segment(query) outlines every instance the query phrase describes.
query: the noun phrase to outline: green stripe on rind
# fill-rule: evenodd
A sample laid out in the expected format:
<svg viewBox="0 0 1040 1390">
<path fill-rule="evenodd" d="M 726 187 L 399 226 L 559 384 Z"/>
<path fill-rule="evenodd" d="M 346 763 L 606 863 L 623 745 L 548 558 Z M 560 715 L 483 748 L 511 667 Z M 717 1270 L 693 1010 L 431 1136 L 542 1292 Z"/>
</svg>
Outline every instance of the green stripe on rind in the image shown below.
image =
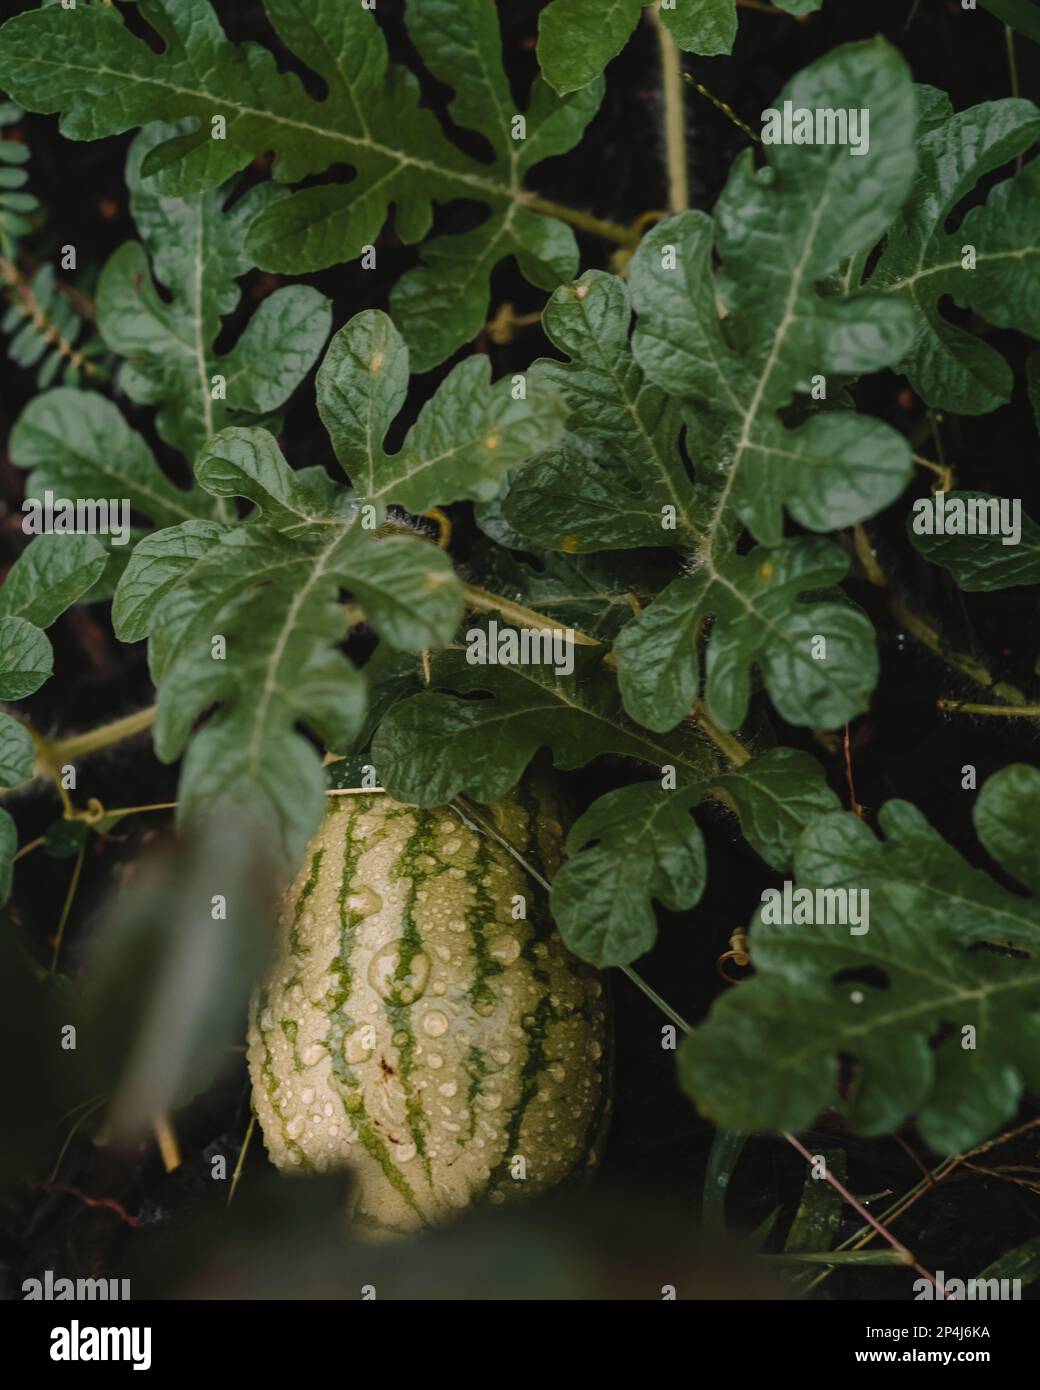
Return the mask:
<svg viewBox="0 0 1040 1390">
<path fill-rule="evenodd" d="M 258 993 L 255 1008 L 255 1024 L 261 1039 L 264 1055 L 261 1067 L 261 1077 L 264 1083 L 263 1090 L 279 1123 L 283 1139 L 288 1149 L 299 1155 L 301 1169 L 306 1172 L 314 1171 L 305 1152 L 299 1144 L 287 1134 L 287 1123 L 275 1098 L 278 1085 L 273 1073 L 271 1052 L 267 1039 L 268 1030 L 263 1027 L 261 1020 L 267 1005 L 267 991 L 262 989 Z"/>
<path fill-rule="evenodd" d="M 415 957 L 422 949 L 423 943 L 416 921 L 415 914 L 420 878 L 416 871 L 416 860 L 421 854 L 433 858 L 440 865 L 440 859 L 432 853 L 430 821 L 416 815 L 414 829 L 397 861 L 397 872 L 408 884 L 404 910 L 404 929 L 400 938 L 395 979 L 402 982 L 409 978 Z M 391 1003 L 388 1010 L 393 1024 L 393 1039 L 397 1050 L 400 1078 L 406 1092 L 405 1113 L 410 1135 L 415 1146 L 428 1182 L 433 1182 L 426 1142 L 426 1120 L 421 1100 L 409 1087 L 414 1067 L 416 1041 L 412 1027 L 411 1004 Z"/>
<path fill-rule="evenodd" d="M 319 848 L 312 857 L 309 876 L 296 903 L 293 921 L 290 930 L 290 943 L 293 955 L 310 954 L 309 947 L 303 946 L 300 940 L 299 927 L 308 901 L 314 892 L 318 881 L 325 849 Z"/>
<path fill-rule="evenodd" d="M 491 1196 L 509 1172 L 528 1107 L 538 1092 L 538 1081 L 545 1064 L 545 1037 L 553 1011 L 547 994 L 539 1001 L 536 1011 L 530 1022 L 525 1018 L 522 1025 L 528 1040 L 528 1052 L 520 1077 L 520 1097 L 510 1116 L 503 1155 L 499 1162 L 492 1170 L 487 1186 L 487 1197 Z M 548 978 L 532 967 L 537 977 L 543 980 L 548 990 Z"/>
<path fill-rule="evenodd" d="M 481 1086 L 488 1072 L 484 1051 L 472 1043 L 469 1048 L 466 1065 L 469 1078 L 467 1097 L 469 1120 L 467 1138 L 474 1139 L 476 1130 L 476 1111 L 475 1102 L 481 1090 Z"/>
<path fill-rule="evenodd" d="M 602 1060 L 603 1081 L 599 1091 L 596 1107 L 589 1121 L 583 1148 L 568 1179 L 579 1174 L 588 1179 L 600 1158 L 610 1125 L 613 1106 L 613 1090 L 616 1047 L 611 1023 L 613 1010 L 609 980 L 603 982 L 602 1029 L 604 1040 L 604 1052 Z"/>
<path fill-rule="evenodd" d="M 333 1073 L 343 1104 L 344 1114 L 348 1117 L 365 1149 L 379 1165 L 386 1179 L 419 1217 L 425 1220 L 425 1214 L 405 1176 L 394 1163 L 386 1145 L 366 1111 L 357 1075 L 345 1058 L 344 1042 L 357 1025 L 347 1008 L 352 986 L 352 973 L 349 963 L 355 947 L 355 932 L 364 915 L 348 910 L 347 900 L 355 889 L 361 846 L 355 834 L 356 822 L 362 811 L 360 806 L 343 807 L 348 798 L 342 798 L 339 814 L 346 813 L 340 887 L 337 895 L 340 923 L 339 951 L 330 966 L 340 984 L 334 997 L 326 1043 L 331 1059 Z"/>
<path fill-rule="evenodd" d="M 395 1164 L 383 1139 L 377 1132 L 373 1122 L 365 1115 L 363 1104 L 354 1113 L 348 1112 L 354 1120 L 358 1135 L 367 1152 L 379 1165 L 387 1180 L 424 1223 L 427 1218 L 427 1214 L 420 1205 L 410 1185 L 399 1167 Z"/>
</svg>

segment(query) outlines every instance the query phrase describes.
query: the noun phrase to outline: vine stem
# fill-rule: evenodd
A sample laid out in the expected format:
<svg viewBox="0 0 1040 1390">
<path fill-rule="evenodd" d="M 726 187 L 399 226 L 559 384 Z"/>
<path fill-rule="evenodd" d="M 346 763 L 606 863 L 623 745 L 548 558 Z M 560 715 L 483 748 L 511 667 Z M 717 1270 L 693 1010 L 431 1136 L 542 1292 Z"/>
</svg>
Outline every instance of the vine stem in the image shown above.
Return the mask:
<svg viewBox="0 0 1040 1390">
<path fill-rule="evenodd" d="M 64 765 L 89 756 L 152 728 L 156 717 L 156 706 L 151 706 L 93 729 L 59 740 L 50 741 L 26 724 L 36 746 L 39 765 L 60 785 L 59 769 Z M 515 601 L 464 582 L 462 586 L 464 600 L 471 609 L 484 613 L 498 612 L 509 621 L 528 628 L 543 628 L 571 634 L 575 644 L 589 647 L 604 646 L 602 642 L 579 629 L 570 627 Z M 709 716 L 702 701 L 697 700 L 687 715 L 733 766 L 739 767 L 751 760 L 751 752 L 735 735 L 718 727 Z M 604 651 L 604 665 L 617 670 L 617 660 L 612 651 Z M 36 844 L 25 846 L 18 855 L 28 853 Z M 122 815 L 138 808 L 119 808 Z"/>
<path fill-rule="evenodd" d="M 52 742 L 37 736 L 38 750 L 42 761 L 50 768 L 79 760 L 112 745 L 132 737 L 151 728 L 155 723 L 156 707 L 152 706 L 80 734 Z"/>
<path fill-rule="evenodd" d="M 86 849 L 86 840 L 78 851 L 72 876 L 63 906 L 56 934 L 49 974 L 56 973 L 65 929 L 78 888 L 84 862 Z"/>
<path fill-rule="evenodd" d="M 624 246 L 637 247 L 641 238 L 638 230 L 579 210 L 532 193 L 518 194 L 518 201 L 529 209 L 560 220 L 578 229 Z"/>
<path fill-rule="evenodd" d="M 739 767 L 750 761 L 752 755 L 750 751 L 736 736 L 720 727 L 710 718 L 702 701 L 697 698 L 687 717 L 701 728 L 709 739 L 723 754 L 733 766 Z"/>
<path fill-rule="evenodd" d="M 578 629 L 566 625 L 504 597 L 464 583 L 463 588 L 464 599 L 472 608 L 485 613 L 496 611 L 521 626 L 532 628 L 545 628 L 553 631 L 572 634 L 575 644 L 586 646 L 603 646 L 601 642 Z M 710 717 L 702 701 L 697 699 L 685 717 L 699 726 L 706 736 L 734 767 L 739 767 L 747 763 L 752 757 L 751 751 L 733 734 L 719 727 Z M 617 670 L 617 659 L 612 651 L 606 651 L 603 657 L 603 664 L 612 670 Z"/>
<path fill-rule="evenodd" d="M 85 1103 L 85 1107 L 72 1126 L 63 1143 L 48 1181 L 53 1184 L 56 1180 L 63 1160 L 74 1137 L 85 1121 L 105 1103 L 107 1097 L 102 1094 Z"/>
<path fill-rule="evenodd" d="M 685 211 L 689 206 L 688 153 L 687 149 L 681 52 L 672 35 L 661 18 L 660 0 L 656 0 L 646 13 L 656 32 L 659 48 L 664 110 L 669 209 L 673 214 Z"/>
<path fill-rule="evenodd" d="M 621 965 L 620 969 L 625 976 L 640 989 L 647 998 L 687 1036 L 692 1032 L 692 1028 L 675 1009 L 664 1000 L 634 968 L 628 965 Z"/>
<path fill-rule="evenodd" d="M 705 86 L 690 74 L 684 71 L 682 75 L 683 79 L 721 112 L 738 128 L 754 142 L 761 144 L 761 138 L 733 109 L 731 105 L 718 98 Z"/>
<path fill-rule="evenodd" d="M 238 1157 L 231 1181 L 226 1205 L 230 1206 L 236 1191 L 244 1165 L 245 1160 L 254 1132 L 256 1124 L 256 1112 L 252 1111 L 249 1123 Z"/>
<path fill-rule="evenodd" d="M 949 699 L 939 699 L 936 703 L 937 709 L 945 712 L 1014 718 L 1040 718 L 1040 705 L 996 705 L 965 702 Z"/>
<path fill-rule="evenodd" d="M 888 578 L 878 562 L 865 527 L 857 524 L 853 529 L 853 545 L 866 579 L 877 587 L 887 590 L 889 610 L 896 621 L 917 641 L 931 651 L 950 667 L 980 687 L 989 690 L 1006 699 L 1008 705 L 975 708 L 955 701 L 937 701 L 939 709 L 947 707 L 964 711 L 1012 714 L 1027 707 L 1025 696 L 1017 687 L 1005 682 L 998 682 L 986 666 L 972 657 L 955 651 L 946 646 L 939 632 L 920 616 L 911 610 L 889 584 Z"/>
<path fill-rule="evenodd" d="M 577 629 L 571 628 L 523 605 L 475 586 L 462 584 L 464 602 L 471 608 L 482 613 L 498 612 L 505 618 L 519 626 L 530 628 L 546 628 L 555 631 L 573 633 L 573 640 L 577 645 L 590 646 L 602 646 L 601 642 Z"/>
<path fill-rule="evenodd" d="M 956 485 L 956 478 L 952 468 L 945 464 L 941 465 L 917 453 L 912 453 L 911 458 L 914 463 L 935 473 L 940 478 L 940 488 L 945 491 L 951 491 Z"/>
</svg>

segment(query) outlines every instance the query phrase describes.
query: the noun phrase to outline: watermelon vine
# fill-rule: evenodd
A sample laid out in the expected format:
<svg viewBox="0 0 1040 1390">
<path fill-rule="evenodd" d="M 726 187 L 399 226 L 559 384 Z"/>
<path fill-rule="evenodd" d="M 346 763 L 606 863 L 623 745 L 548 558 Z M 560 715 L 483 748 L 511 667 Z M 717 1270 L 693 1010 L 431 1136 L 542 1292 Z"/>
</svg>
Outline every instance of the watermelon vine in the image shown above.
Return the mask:
<svg viewBox="0 0 1040 1390">
<path fill-rule="evenodd" d="M 1033 589 L 1040 583 L 1040 501 L 1030 469 L 1040 418 L 1040 110 L 1029 94 L 1037 35 L 987 7 L 870 31 L 819 0 L 499 4 L 492 0 L 265 0 L 236 14 L 217 0 L 62 1 L 18 8 L 0 29 L 0 266 L 12 339 L 0 618 L 0 883 L 9 989 L 31 1000 L 40 1027 L 72 1028 L 68 1067 L 42 1067 L 13 1170 L 90 1164 L 80 1145 L 157 1142 L 168 1172 L 191 1157 L 177 1117 L 220 1089 L 222 1055 L 248 1038 L 253 1109 L 278 1167 L 355 1175 L 354 1227 L 406 1231 L 561 1184 L 573 1196 L 626 1145 L 625 1048 L 661 1056 L 683 1125 L 676 1160 L 717 1230 L 727 1189 L 748 1226 L 768 1219 L 764 1189 L 742 1188 L 737 1159 L 776 1142 L 797 1165 L 756 1248 L 794 1262 L 787 1288 L 810 1298 L 831 1275 L 847 1299 L 868 1296 L 841 1256 L 878 1146 L 897 1139 L 935 1178 L 994 1144 L 1035 1143 L 1040 1078 L 1038 677 Z M 988 55 L 985 78 L 940 89 L 915 25 Z M 52 224 L 81 157 L 106 181 L 91 235 Z M 1038 1184 L 1024 1177 L 1030 1249 L 971 1247 L 970 1258 L 1040 1275 Z M 229 1113 L 220 1181 L 249 1186 L 264 1160 Z M 868 1226 L 942 1293 L 934 1257 L 869 1214 Z M 159 824 L 163 846 L 111 885 L 111 868 Z M 603 977 L 613 976 L 619 1101 L 610 1140 L 612 1046 Z M 55 1153 L 52 1124 L 80 1108 L 84 1128 Z M 73 861 L 59 902 L 38 866 Z M 802 1192 L 802 1154 L 822 1165 Z M 777 34 L 782 64 L 759 61 Z"/>
</svg>

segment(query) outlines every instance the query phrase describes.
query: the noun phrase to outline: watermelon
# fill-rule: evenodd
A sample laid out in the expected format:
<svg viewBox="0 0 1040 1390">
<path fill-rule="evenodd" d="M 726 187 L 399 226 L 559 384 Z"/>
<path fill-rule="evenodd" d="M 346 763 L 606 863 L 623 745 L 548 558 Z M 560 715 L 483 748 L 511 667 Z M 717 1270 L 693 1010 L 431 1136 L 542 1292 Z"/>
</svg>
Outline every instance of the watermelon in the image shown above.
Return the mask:
<svg viewBox="0 0 1040 1390">
<path fill-rule="evenodd" d="M 602 980 L 567 951 L 546 915 L 544 895 L 505 847 L 446 808 L 417 809 L 377 792 L 329 797 L 328 813 L 281 908 L 272 962 L 252 1002 L 248 1049 L 254 1100 L 269 1156 L 280 1169 L 297 1174 L 351 1168 L 353 1219 L 365 1227 L 400 1233 L 436 1223 L 475 1203 L 503 1203 L 587 1173 L 599 1158 L 607 1108 L 608 1017 Z M 547 876 L 558 866 L 563 838 L 559 805 L 546 785 L 529 781 L 484 812 L 506 839 Z"/>
</svg>

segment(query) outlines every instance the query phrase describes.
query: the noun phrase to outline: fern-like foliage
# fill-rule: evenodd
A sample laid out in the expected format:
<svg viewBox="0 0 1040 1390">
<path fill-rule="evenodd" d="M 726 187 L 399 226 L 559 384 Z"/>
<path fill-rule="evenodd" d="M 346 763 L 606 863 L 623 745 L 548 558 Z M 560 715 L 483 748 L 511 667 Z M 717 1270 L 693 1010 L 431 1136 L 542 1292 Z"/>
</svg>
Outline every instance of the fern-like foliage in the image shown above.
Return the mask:
<svg viewBox="0 0 1040 1390">
<path fill-rule="evenodd" d="M 9 337 L 8 354 L 14 364 L 23 368 L 36 368 L 36 385 L 43 389 L 58 381 L 70 386 L 102 378 L 107 374 L 98 359 L 103 357 L 104 345 L 86 329 L 84 316 L 57 277 L 53 266 L 45 264 L 27 275 L 18 264 L 20 246 L 32 230 L 41 205 L 28 187 L 30 151 L 20 139 L 0 139 L 0 276 L 8 306 L 0 319 L 0 332 Z M 0 127 L 11 127 L 23 114 L 12 102 L 0 104 Z"/>
<path fill-rule="evenodd" d="M 30 215 L 39 207 L 36 198 L 26 187 L 29 178 L 25 166 L 29 158 L 28 148 L 21 141 L 4 137 L 0 142 L 0 256 L 7 260 L 13 259 L 19 241 L 31 228 Z M 9 127 L 18 121 L 22 113 L 12 102 L 0 103 L 0 128 Z"/>
</svg>

